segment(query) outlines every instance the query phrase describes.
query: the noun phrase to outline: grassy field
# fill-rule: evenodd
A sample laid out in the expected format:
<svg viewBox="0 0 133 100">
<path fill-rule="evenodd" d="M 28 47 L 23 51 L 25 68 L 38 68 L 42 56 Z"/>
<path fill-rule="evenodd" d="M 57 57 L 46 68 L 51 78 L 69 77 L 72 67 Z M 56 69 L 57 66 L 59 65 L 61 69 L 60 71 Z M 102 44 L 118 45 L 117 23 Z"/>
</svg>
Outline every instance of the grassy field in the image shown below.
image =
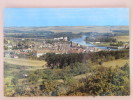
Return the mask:
<svg viewBox="0 0 133 100">
<path fill-rule="evenodd" d="M 8 58 L 4 58 L 4 62 L 5 62 L 7 63 L 9 68 L 10 68 L 10 70 L 6 69 L 4 71 L 4 83 L 9 85 L 8 86 L 8 88 L 4 91 L 11 90 L 12 90 L 12 85 L 11 81 L 14 77 L 15 78 L 19 76 L 22 76 L 24 73 L 27 74 L 30 72 L 34 71 L 38 69 L 43 69 L 48 67 L 41 67 L 43 66 L 47 63 L 44 61 L 35 60 L 25 59 L 20 59 Z M 19 81 L 18 82 L 19 84 L 23 82 L 20 82 L 24 80 L 23 78 L 17 80 Z M 18 76 L 13 76 L 16 75 Z"/>
<path fill-rule="evenodd" d="M 112 67 L 116 68 L 114 67 L 118 66 L 120 67 L 126 64 L 127 62 L 129 65 L 129 59 L 117 59 L 119 60 L 115 60 L 106 62 L 103 63 L 103 66 L 108 67 L 112 66 Z"/>
<path fill-rule="evenodd" d="M 25 59 L 20 59 L 8 58 L 4 58 L 4 62 L 11 64 L 19 65 L 30 66 L 37 67 L 35 66 L 41 67 L 47 63 L 44 61 L 35 60 Z"/>
<path fill-rule="evenodd" d="M 106 42 L 102 43 L 95 43 L 95 42 L 92 44 L 99 46 L 110 46 L 110 43 Z"/>
<path fill-rule="evenodd" d="M 116 36 L 117 41 L 129 42 L 129 36 Z"/>
</svg>

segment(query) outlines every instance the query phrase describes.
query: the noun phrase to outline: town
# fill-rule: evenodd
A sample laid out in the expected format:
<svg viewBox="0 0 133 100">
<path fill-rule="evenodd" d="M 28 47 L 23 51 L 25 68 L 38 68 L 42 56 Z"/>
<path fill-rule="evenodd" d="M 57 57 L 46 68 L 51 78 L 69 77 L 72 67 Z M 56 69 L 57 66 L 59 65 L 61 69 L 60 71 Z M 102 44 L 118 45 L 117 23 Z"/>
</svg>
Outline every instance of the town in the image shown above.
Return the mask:
<svg viewBox="0 0 133 100">
<path fill-rule="evenodd" d="M 4 42 L 4 49 L 5 49 L 4 53 L 4 57 L 13 58 L 37 58 L 47 53 L 63 54 L 66 53 L 66 54 L 71 53 L 81 53 L 96 52 L 104 50 L 108 51 L 110 50 L 108 46 L 107 48 L 109 49 L 104 49 L 98 48 L 94 46 L 89 46 L 81 45 L 77 43 L 75 43 L 71 41 L 69 41 L 67 37 L 61 37 L 50 39 L 46 39 L 28 38 L 17 38 L 9 37 L 5 37 Z M 126 48 L 125 49 L 129 48 L 129 43 L 127 42 L 123 42 L 123 45 L 119 46 L 110 46 L 113 48 L 122 49 Z M 95 43 L 99 44 L 101 42 L 92 42 L 90 43 Z"/>
<path fill-rule="evenodd" d="M 82 53 L 95 52 L 100 51 L 103 49 L 99 49 L 95 47 L 89 47 L 81 45 L 77 43 L 74 43 L 70 41 L 68 41 L 67 37 L 58 37 L 60 38 L 48 39 L 33 39 L 17 38 L 5 38 L 4 43 L 5 41 L 4 45 L 4 49 L 5 49 L 4 53 L 4 57 L 13 58 L 18 58 L 39 57 L 47 53 L 63 54 L 64 53 L 68 54 L 69 53 Z"/>
</svg>

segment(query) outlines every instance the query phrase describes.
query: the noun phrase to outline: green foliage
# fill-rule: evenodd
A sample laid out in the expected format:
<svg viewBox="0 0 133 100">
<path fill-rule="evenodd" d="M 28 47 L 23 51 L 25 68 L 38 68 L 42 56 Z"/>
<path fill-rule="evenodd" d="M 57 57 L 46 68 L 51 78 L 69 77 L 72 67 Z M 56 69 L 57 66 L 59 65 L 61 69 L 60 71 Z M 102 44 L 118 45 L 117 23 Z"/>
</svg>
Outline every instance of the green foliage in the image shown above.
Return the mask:
<svg viewBox="0 0 133 100">
<path fill-rule="evenodd" d="M 28 80 L 29 82 L 36 83 L 38 81 L 39 77 L 37 74 L 33 73 L 31 73 L 30 75 L 29 73 Z"/>
<path fill-rule="evenodd" d="M 95 37 L 90 36 L 86 37 L 85 41 L 90 42 L 115 42 L 118 41 L 114 38 L 109 36 L 101 36 Z"/>
<path fill-rule="evenodd" d="M 17 85 L 18 81 L 18 79 L 16 78 L 12 78 L 11 82 L 12 83 L 10 84 Z"/>
<path fill-rule="evenodd" d="M 102 62 L 113 60 L 122 58 L 126 59 L 129 58 L 129 50 L 122 50 L 120 51 L 105 51 L 95 52 L 85 53 L 81 53 L 77 54 L 79 53 L 65 54 L 61 54 L 49 53 L 40 57 L 39 59 L 44 60 L 47 62 L 47 66 L 53 69 L 54 68 L 58 68 L 63 69 L 65 67 L 78 62 L 81 63 L 86 63 L 87 60 L 89 60 L 94 63 L 98 63 L 98 64 L 102 65 Z"/>
<path fill-rule="evenodd" d="M 86 65 L 81 63 L 73 63 L 75 64 L 71 64 L 70 67 L 70 73 L 75 74 L 73 75 L 78 75 L 87 73 L 88 71 L 88 69 Z"/>
<path fill-rule="evenodd" d="M 83 54 L 82 53 L 78 54 L 79 53 L 65 54 L 61 54 L 47 53 L 45 56 L 45 61 L 47 62 L 48 66 L 49 67 L 53 69 L 54 68 L 61 68 L 61 69 L 66 66 L 70 65 L 72 63 L 78 62 L 82 62 L 83 58 Z"/>
<path fill-rule="evenodd" d="M 42 95 L 48 96 L 52 96 L 50 95 L 54 96 L 57 95 L 55 96 L 59 95 L 58 92 L 59 83 L 53 80 L 52 81 L 50 80 L 44 80 L 41 85 L 39 85 L 40 90 L 42 91 Z"/>
<path fill-rule="evenodd" d="M 82 83 L 85 84 L 79 88 L 79 87 L 75 90 L 71 91 L 72 92 L 67 95 L 69 95 L 73 94 L 76 91 L 77 93 L 77 91 L 81 93 L 86 93 L 87 95 L 91 95 L 98 96 L 96 95 L 105 96 L 118 96 L 122 95 L 120 96 L 129 95 L 130 93 L 129 78 L 128 74 L 129 76 L 129 64 L 128 66 L 127 64 L 123 66 L 119 68 L 120 67 L 117 67 L 114 69 L 110 67 L 109 68 L 102 66 L 98 67 L 95 69 L 95 73 L 91 74 L 91 76 L 89 76 L 83 80 L 82 79 Z M 76 95 L 78 94 L 74 94 Z"/>
<path fill-rule="evenodd" d="M 126 59 L 129 57 L 129 52 L 128 50 L 124 50 L 122 51 L 103 51 L 90 53 L 80 54 L 49 54 L 45 55 L 40 59 L 47 59 L 47 62 L 50 68 L 44 69 L 35 69 L 29 66 L 11 65 L 13 64 L 4 63 L 4 78 L 5 76 L 4 92 L 5 96 L 87 96 L 91 95 L 96 96 L 98 95 L 103 96 L 115 96 L 120 95 L 118 96 L 128 95 L 130 94 L 129 67 L 128 63 L 120 67 L 119 66 L 113 67 L 102 66 L 102 62 L 113 60 L 121 58 Z M 86 77 L 82 77 L 79 79 L 75 78 L 75 76 L 84 74 L 88 75 Z"/>
<path fill-rule="evenodd" d="M 118 43 L 110 43 L 110 46 L 123 46 L 124 43 L 121 41 L 116 42 Z"/>
</svg>

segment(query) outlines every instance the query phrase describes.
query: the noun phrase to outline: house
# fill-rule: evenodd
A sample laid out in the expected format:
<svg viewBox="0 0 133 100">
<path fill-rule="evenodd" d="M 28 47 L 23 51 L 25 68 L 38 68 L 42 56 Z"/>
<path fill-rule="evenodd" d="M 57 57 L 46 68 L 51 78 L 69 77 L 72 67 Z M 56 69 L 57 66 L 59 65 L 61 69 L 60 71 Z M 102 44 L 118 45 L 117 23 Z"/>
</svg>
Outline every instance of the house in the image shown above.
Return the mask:
<svg viewBox="0 0 133 100">
<path fill-rule="evenodd" d="M 68 41 L 68 38 L 66 37 L 64 37 L 64 41 Z"/>
<path fill-rule="evenodd" d="M 52 53 L 52 50 L 44 49 L 39 49 L 41 50 L 37 50 L 36 56 L 39 57 L 47 53 Z"/>
<path fill-rule="evenodd" d="M 43 49 L 37 50 L 36 56 L 39 57 L 45 54 L 49 53 L 62 54 L 67 52 L 65 51 L 60 51 L 52 49 L 45 49 L 47 48 Z"/>
<path fill-rule="evenodd" d="M 69 53 L 81 53 L 85 52 L 85 50 L 80 48 L 81 49 L 74 48 L 76 49 L 71 49 L 66 52 Z"/>
<path fill-rule="evenodd" d="M 15 51 L 11 50 L 5 50 L 4 53 L 4 57 L 9 57 L 10 58 L 14 56 L 15 55 Z"/>
</svg>

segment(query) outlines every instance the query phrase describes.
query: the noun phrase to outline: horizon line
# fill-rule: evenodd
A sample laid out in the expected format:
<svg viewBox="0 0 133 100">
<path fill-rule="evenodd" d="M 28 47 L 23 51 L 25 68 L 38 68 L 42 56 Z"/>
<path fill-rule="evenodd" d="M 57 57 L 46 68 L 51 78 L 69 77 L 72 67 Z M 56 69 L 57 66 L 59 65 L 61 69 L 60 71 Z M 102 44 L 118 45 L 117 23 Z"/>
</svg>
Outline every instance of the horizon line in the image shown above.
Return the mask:
<svg viewBox="0 0 133 100">
<path fill-rule="evenodd" d="M 64 26 L 2 26 L 5 27 L 64 27 Z M 129 25 L 83 25 L 86 26 L 131 26 Z M 67 27 L 72 27 L 73 26 L 69 26 Z M 68 26 L 65 26 L 66 27 Z M 81 25 L 81 27 L 82 27 L 82 26 Z"/>
</svg>

